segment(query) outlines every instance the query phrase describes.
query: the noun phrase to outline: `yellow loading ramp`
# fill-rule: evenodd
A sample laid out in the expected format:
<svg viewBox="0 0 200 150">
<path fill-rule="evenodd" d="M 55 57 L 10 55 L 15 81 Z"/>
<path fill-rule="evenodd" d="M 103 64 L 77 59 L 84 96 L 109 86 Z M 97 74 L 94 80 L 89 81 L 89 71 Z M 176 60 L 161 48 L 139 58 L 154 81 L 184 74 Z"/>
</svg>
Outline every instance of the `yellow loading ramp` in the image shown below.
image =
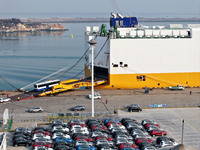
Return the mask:
<svg viewBox="0 0 200 150">
<path fill-rule="evenodd" d="M 58 84 L 60 85 L 57 85 L 53 86 L 51 91 L 45 91 L 37 95 L 39 96 L 54 95 L 59 93 L 62 92 L 69 90 L 78 89 L 81 87 L 90 87 L 92 86 L 91 79 L 85 79 L 81 80 L 75 79 L 72 79 L 68 80 L 62 81 Z M 94 86 L 100 85 L 106 83 L 107 81 L 108 80 L 98 79 L 96 80 L 94 80 Z"/>
</svg>

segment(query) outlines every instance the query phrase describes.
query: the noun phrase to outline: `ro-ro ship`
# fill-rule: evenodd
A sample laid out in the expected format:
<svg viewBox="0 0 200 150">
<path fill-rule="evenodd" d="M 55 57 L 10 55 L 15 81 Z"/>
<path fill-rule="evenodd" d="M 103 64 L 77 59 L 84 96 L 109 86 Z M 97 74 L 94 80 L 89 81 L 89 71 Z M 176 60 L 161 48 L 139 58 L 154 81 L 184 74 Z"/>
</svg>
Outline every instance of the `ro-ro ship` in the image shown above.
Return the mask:
<svg viewBox="0 0 200 150">
<path fill-rule="evenodd" d="M 151 27 L 139 25 L 136 17 L 125 17 L 119 14 L 115 15 L 113 12 L 110 21 L 110 28 L 108 31 L 103 24 L 101 27 L 96 26 L 92 27 L 86 26 L 85 31 L 86 54 L 85 61 L 85 76 L 89 78 L 91 67 L 91 48 L 87 41 L 94 39 L 97 43 L 94 49 L 94 76 L 107 79 L 107 84 L 99 87 L 103 88 L 145 88 L 143 87 L 158 88 L 172 86 L 182 85 L 186 87 L 196 87 L 200 86 L 200 24 L 188 24 L 186 28 L 181 24 L 171 24 L 167 27 L 163 26 L 153 26 Z"/>
</svg>

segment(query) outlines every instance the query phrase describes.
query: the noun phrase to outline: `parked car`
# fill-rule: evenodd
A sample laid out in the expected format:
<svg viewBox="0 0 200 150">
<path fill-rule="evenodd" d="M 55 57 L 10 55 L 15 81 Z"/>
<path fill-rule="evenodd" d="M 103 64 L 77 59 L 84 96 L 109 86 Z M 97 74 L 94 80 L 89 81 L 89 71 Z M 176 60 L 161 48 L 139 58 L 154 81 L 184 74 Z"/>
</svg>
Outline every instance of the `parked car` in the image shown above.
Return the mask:
<svg viewBox="0 0 200 150">
<path fill-rule="evenodd" d="M 58 137 L 64 137 L 68 139 L 72 137 L 69 136 L 71 135 L 65 134 L 62 132 L 56 132 L 54 133 L 53 133 L 51 138 L 54 140 L 55 139 Z"/>
<path fill-rule="evenodd" d="M 32 149 L 33 150 L 54 150 L 51 148 L 42 146 L 38 146 Z"/>
<path fill-rule="evenodd" d="M 32 131 L 33 130 L 22 127 L 18 127 L 17 129 L 16 127 L 14 134 L 20 134 L 18 133 L 26 135 L 31 135 Z"/>
<path fill-rule="evenodd" d="M 71 108 L 72 111 L 81 111 L 85 110 L 85 106 L 81 105 L 77 105 L 77 106 Z"/>
<path fill-rule="evenodd" d="M 31 135 L 26 135 L 22 133 L 18 133 L 20 134 L 16 134 L 14 135 L 12 140 L 14 141 L 15 139 L 19 138 L 23 138 L 29 140 L 31 140 Z"/>
<path fill-rule="evenodd" d="M 0 103 L 7 102 L 11 101 L 11 99 L 6 97 L 2 97 L 1 99 L 0 97 Z"/>
<path fill-rule="evenodd" d="M 72 143 L 74 141 L 70 138 L 62 137 L 61 135 L 61 137 L 57 137 L 55 138 L 55 142 L 60 141 L 68 142 Z"/>
<path fill-rule="evenodd" d="M 57 131 L 61 131 L 66 134 L 69 133 L 69 128 L 65 127 L 58 125 L 60 126 L 53 126 L 52 130 L 50 131 L 53 133 Z"/>
<path fill-rule="evenodd" d="M 38 134 L 34 134 L 32 138 L 32 140 L 36 140 L 38 138 L 42 138 L 49 139 L 50 141 L 51 137 L 49 135 L 45 135 L 41 133 L 36 133 Z"/>
<path fill-rule="evenodd" d="M 137 145 L 142 142 L 148 142 L 153 143 L 153 140 L 152 139 L 142 138 L 137 138 L 135 141 L 135 142 Z"/>
<path fill-rule="evenodd" d="M 47 142 L 34 142 L 33 147 L 34 148 L 39 146 L 40 148 L 40 146 L 52 148 L 52 144 Z"/>
<path fill-rule="evenodd" d="M 94 92 L 94 99 L 101 99 L 101 95 L 97 92 Z M 88 97 L 90 99 L 92 99 L 92 94 L 89 94 Z"/>
<path fill-rule="evenodd" d="M 139 104 L 133 104 L 129 106 L 128 107 L 128 111 L 131 112 L 137 111 L 138 112 L 142 111 L 142 109 Z"/>
<path fill-rule="evenodd" d="M 16 138 L 13 142 L 13 146 L 16 146 L 14 147 L 19 146 L 23 146 L 21 145 L 26 146 L 31 146 L 32 144 L 32 142 L 33 141 L 29 140 L 22 138 Z"/>
<path fill-rule="evenodd" d="M 148 146 L 143 146 L 141 150 L 156 150 L 158 149 L 153 146 L 147 145 Z"/>
<path fill-rule="evenodd" d="M 29 108 L 31 109 L 27 110 L 27 112 L 34 113 L 43 112 L 43 109 L 40 107 L 32 107 L 34 108 Z"/>
<path fill-rule="evenodd" d="M 149 132 L 153 130 L 163 130 L 163 129 L 156 126 L 148 126 L 146 129 L 147 132 Z"/>
<path fill-rule="evenodd" d="M 93 142 L 93 139 L 89 137 L 85 136 L 78 136 L 75 138 L 75 142 L 77 140 L 84 140 L 89 142 Z"/>
<path fill-rule="evenodd" d="M 80 145 L 76 147 L 76 150 L 95 150 L 97 149 L 93 146 L 84 145 Z"/>
<path fill-rule="evenodd" d="M 63 148 L 59 145 L 63 145 L 63 146 L 72 148 L 74 145 L 74 143 L 63 141 L 55 141 L 54 146 L 55 150 L 57 146 L 57 150 L 58 149 Z M 59 147 L 60 148 L 58 148 L 58 147 Z"/>
<path fill-rule="evenodd" d="M 152 130 L 150 133 L 151 136 L 166 136 L 167 134 L 167 132 L 163 130 Z"/>
<path fill-rule="evenodd" d="M 174 146 L 179 144 L 172 138 L 167 137 L 165 136 L 161 136 L 163 137 L 159 137 L 156 139 L 156 143 L 162 147 L 167 146 L 172 146 L 173 145 Z"/>
<path fill-rule="evenodd" d="M 49 135 L 50 137 L 51 133 L 49 131 L 39 130 L 35 130 L 33 134 L 36 134 L 41 133 L 45 135 Z"/>
</svg>

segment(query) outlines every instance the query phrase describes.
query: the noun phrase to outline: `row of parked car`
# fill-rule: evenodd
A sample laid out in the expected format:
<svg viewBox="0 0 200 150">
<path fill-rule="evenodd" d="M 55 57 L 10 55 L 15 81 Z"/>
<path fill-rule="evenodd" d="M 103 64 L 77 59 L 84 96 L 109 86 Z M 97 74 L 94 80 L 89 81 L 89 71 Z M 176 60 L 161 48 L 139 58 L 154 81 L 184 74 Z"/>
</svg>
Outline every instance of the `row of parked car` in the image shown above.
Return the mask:
<svg viewBox="0 0 200 150">
<path fill-rule="evenodd" d="M 36 127 L 32 130 L 24 128 L 16 128 L 13 137 L 13 146 L 18 146 L 22 145 L 29 146 L 34 150 L 67 150 L 71 149 L 82 150 L 145 150 L 155 150 L 160 147 L 171 145 L 177 145 L 174 139 L 166 137 L 167 132 L 160 128 L 160 126 L 157 122 L 150 120 L 144 120 L 140 123 L 133 119 L 129 118 L 122 118 L 121 120 L 111 119 L 108 118 L 103 120 L 89 119 L 85 121 L 77 120 L 72 120 L 68 122 L 64 122 L 61 120 L 54 120 L 50 126 L 42 127 Z M 153 136 L 157 136 L 160 135 L 156 140 Z"/>
</svg>

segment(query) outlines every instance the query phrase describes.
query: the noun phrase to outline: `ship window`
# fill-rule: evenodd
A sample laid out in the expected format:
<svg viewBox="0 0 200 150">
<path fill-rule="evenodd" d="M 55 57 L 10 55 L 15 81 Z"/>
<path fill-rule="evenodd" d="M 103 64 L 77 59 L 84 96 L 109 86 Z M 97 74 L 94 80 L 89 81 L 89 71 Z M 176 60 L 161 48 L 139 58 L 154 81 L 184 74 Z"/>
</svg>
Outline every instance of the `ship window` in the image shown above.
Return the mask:
<svg viewBox="0 0 200 150">
<path fill-rule="evenodd" d="M 124 64 L 124 67 L 128 67 L 128 64 Z"/>
<path fill-rule="evenodd" d="M 120 21 L 120 26 L 123 26 L 123 20 Z"/>
<path fill-rule="evenodd" d="M 116 20 L 115 24 L 117 25 L 115 26 L 119 26 L 119 21 Z"/>
<path fill-rule="evenodd" d="M 146 79 L 146 77 L 144 76 L 137 76 L 137 80 L 140 81 L 145 81 Z"/>
<path fill-rule="evenodd" d="M 113 64 L 113 67 L 118 67 L 118 64 Z"/>
</svg>

